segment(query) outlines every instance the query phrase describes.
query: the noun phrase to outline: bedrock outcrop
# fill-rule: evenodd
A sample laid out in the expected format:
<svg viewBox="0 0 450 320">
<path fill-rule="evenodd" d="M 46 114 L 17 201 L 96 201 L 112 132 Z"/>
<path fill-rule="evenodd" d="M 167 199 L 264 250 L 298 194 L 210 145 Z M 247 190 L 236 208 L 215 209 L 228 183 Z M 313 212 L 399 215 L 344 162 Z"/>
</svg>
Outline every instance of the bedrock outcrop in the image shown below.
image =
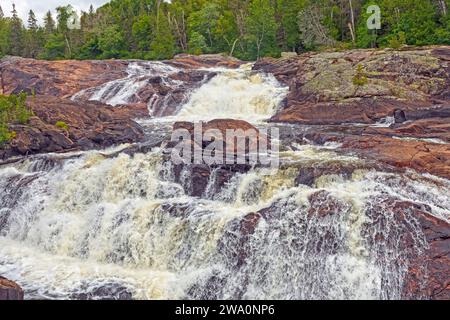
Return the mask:
<svg viewBox="0 0 450 320">
<path fill-rule="evenodd" d="M 10 126 L 10 130 L 15 132 L 15 137 L 5 146 L 0 151 L 0 159 L 5 159 L 12 156 L 30 155 L 39 153 L 60 152 L 78 150 L 86 150 L 96 148 L 103 148 L 119 144 L 140 141 L 144 135 L 142 128 L 135 122 L 129 118 L 128 112 L 123 113 L 121 108 L 113 108 L 97 102 L 86 102 L 80 103 L 65 99 L 51 96 L 28 97 L 27 104 L 34 114 L 27 123 L 23 125 L 15 124 Z M 65 125 L 57 125 L 58 122 Z"/>
<path fill-rule="evenodd" d="M 124 101 L 120 100 L 118 104 L 129 110 L 131 119 L 136 114 L 149 116 L 149 111 L 152 116 L 158 117 L 172 115 L 177 112 L 179 107 L 187 101 L 190 92 L 215 75 L 214 70 L 206 70 L 206 68 L 220 67 L 225 68 L 236 68 L 244 63 L 239 60 L 217 54 L 197 56 L 184 54 L 175 56 L 172 60 L 156 62 L 137 60 L 125 60 L 79 61 L 75 60 L 47 61 L 21 58 L 17 57 L 6 57 L 0 60 L 0 94 L 16 94 L 24 91 L 29 94 L 46 95 L 64 98 L 70 98 L 80 101 L 90 101 L 96 92 L 96 99 L 109 104 L 112 96 L 120 96 L 125 91 L 136 90 Z M 102 90 L 102 86 L 110 84 L 115 81 L 119 82 Z"/>
<path fill-rule="evenodd" d="M 272 121 L 311 124 L 372 123 L 388 116 L 393 116 L 396 109 L 413 114 L 432 107 L 437 111 L 443 105 L 448 105 L 450 98 L 450 46 L 425 48 L 409 48 L 400 51 L 386 50 L 355 50 L 339 52 L 307 53 L 299 56 L 282 59 L 263 59 L 255 64 L 254 69 L 274 74 L 276 78 L 290 88 L 285 104 L 277 114 L 273 116 Z M 354 79 L 363 79 L 360 83 Z M 358 73 L 358 66 L 363 67 Z"/>
</svg>

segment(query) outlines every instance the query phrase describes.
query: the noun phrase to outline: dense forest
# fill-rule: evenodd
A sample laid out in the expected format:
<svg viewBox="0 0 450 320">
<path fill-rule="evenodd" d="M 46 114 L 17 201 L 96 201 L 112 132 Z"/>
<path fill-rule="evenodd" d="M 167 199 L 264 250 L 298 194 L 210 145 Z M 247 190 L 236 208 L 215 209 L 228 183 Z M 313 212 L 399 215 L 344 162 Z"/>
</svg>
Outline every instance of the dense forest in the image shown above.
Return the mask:
<svg viewBox="0 0 450 320">
<path fill-rule="evenodd" d="M 185 52 L 194 54 L 211 53 L 224 53 L 246 60 L 254 60 L 264 56 L 279 56 L 281 52 L 288 51 L 300 52 L 333 47 L 337 49 L 377 47 L 396 47 L 404 45 L 450 44 L 450 22 L 448 11 L 450 0 L 235 0 L 174 0 L 167 2 L 160 0 L 113 0 L 96 10 L 92 8 L 78 17 L 71 5 L 56 8 L 56 17 L 49 11 L 45 17 L 37 17 L 30 9 L 28 21 L 21 21 L 15 8 L 0 8 L 0 55 L 10 55 L 46 59 L 98 59 L 121 58 L 160 59 L 170 58 L 175 54 Z M 374 4 L 381 8 L 381 30 L 368 30 L 366 22 L 368 18 L 367 7 Z M 3 10 L 11 10 L 10 17 L 6 17 Z M 44 18 L 40 24 L 37 18 Z"/>
</svg>

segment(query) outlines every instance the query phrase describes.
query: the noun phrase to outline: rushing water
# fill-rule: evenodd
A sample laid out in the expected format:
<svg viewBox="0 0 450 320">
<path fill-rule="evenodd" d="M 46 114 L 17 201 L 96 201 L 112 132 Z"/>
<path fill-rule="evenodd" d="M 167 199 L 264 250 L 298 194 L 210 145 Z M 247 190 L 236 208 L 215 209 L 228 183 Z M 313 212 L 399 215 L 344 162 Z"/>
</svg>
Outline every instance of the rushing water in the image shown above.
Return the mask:
<svg viewBox="0 0 450 320">
<path fill-rule="evenodd" d="M 450 183 L 446 180 L 414 173 L 395 174 L 363 169 L 365 162 L 353 156 L 340 155 L 333 146 L 292 145 L 280 152 L 282 168 L 274 173 L 260 167 L 233 175 L 220 189 L 214 188 L 220 172 L 214 169 L 202 197 L 191 197 L 187 191 L 194 182 L 188 168 L 182 172 L 179 179 L 175 177 L 173 165 L 164 159 L 164 150 L 156 148 L 145 154 L 126 155 L 118 149 L 84 152 L 75 154 L 38 156 L 0 168 L 0 274 L 21 283 L 28 298 L 94 298 L 175 299 L 187 298 L 304 299 L 397 299 L 402 297 L 402 286 L 408 267 L 408 257 L 422 254 L 428 247 L 418 221 L 411 213 L 407 218 L 409 225 L 406 229 L 396 221 L 391 201 L 413 201 L 427 206 L 433 215 L 448 222 Z M 195 91 L 175 119 L 207 119 L 215 115 L 262 120 L 274 112 L 286 91 L 271 76 L 255 74 L 244 68 L 236 71 L 223 70 L 214 78 Z M 138 85 L 131 76 L 92 90 L 92 99 L 105 100 L 112 104 L 129 102 Z M 322 166 L 351 166 L 357 168 L 348 176 L 330 174 L 320 177 L 310 186 L 297 185 L 295 181 L 300 168 Z M 399 236 L 409 234 L 415 245 L 407 250 L 400 247 Z M 382 234 L 384 241 L 374 241 Z"/>
<path fill-rule="evenodd" d="M 251 72 L 251 65 L 244 65 L 239 70 L 223 69 L 215 69 L 218 73 L 218 75 L 195 91 L 191 96 L 187 104 L 185 104 L 176 117 L 177 119 L 195 121 L 223 118 L 241 119 L 253 122 L 270 118 L 275 112 L 287 93 L 287 88 L 280 86 L 275 78 L 271 75 L 256 73 Z"/>
</svg>

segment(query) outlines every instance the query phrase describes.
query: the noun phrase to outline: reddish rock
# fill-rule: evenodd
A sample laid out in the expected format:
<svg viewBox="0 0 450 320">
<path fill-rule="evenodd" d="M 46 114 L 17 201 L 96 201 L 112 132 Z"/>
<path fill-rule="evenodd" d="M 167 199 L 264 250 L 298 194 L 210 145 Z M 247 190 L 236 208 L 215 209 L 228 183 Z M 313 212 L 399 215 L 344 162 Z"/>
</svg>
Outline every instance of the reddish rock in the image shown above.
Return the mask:
<svg viewBox="0 0 450 320">
<path fill-rule="evenodd" d="M 97 86 L 110 81 L 126 77 L 126 69 L 129 62 L 116 60 L 94 61 L 81 61 L 73 60 L 51 61 L 38 60 L 13 57 L 6 57 L 0 61 L 0 94 L 20 93 L 22 91 L 30 93 L 33 91 L 39 95 L 48 95 L 62 97 L 68 97 L 84 89 Z"/>
<path fill-rule="evenodd" d="M 24 293 L 22 289 L 19 285 L 14 282 L 0 276 L 0 300 L 23 300 L 24 298 Z"/>
<path fill-rule="evenodd" d="M 342 149 L 350 151 L 355 151 L 362 157 L 376 160 L 388 164 L 397 168 L 411 168 L 423 173 L 428 173 L 450 179 L 450 146 L 446 144 L 438 144 L 414 140 L 408 141 L 379 136 L 348 136 L 343 139 L 343 144 Z"/>
<path fill-rule="evenodd" d="M 4 159 L 16 155 L 24 155 L 48 152 L 59 152 L 73 150 L 85 150 L 93 148 L 103 148 L 118 144 L 140 141 L 144 137 L 141 127 L 131 119 L 130 114 L 120 109 L 116 109 L 99 103 L 79 103 L 64 99 L 48 96 L 37 96 L 28 99 L 27 103 L 32 110 L 34 114 L 27 125 L 13 125 L 9 128 L 16 132 L 16 137 L 0 151 L 0 158 Z M 59 121 L 66 123 L 68 127 L 67 131 L 54 125 Z"/>
<path fill-rule="evenodd" d="M 337 199 L 333 197 L 330 193 L 324 190 L 321 190 L 310 195 L 308 199 L 310 203 L 310 207 L 308 213 L 308 218 L 324 218 L 328 216 L 336 215 L 341 214 L 346 211 L 345 204 L 341 202 Z"/>
<path fill-rule="evenodd" d="M 366 167 L 386 171 L 401 171 L 410 168 L 422 173 L 427 173 L 446 178 L 450 178 L 450 162 L 449 127 L 449 120 L 445 119 L 427 119 L 404 123 L 390 128 L 348 125 L 330 126 L 312 126 L 300 129 L 287 127 L 281 130 L 281 138 L 284 144 L 289 145 L 294 142 L 303 144 L 305 139 L 311 143 L 321 145 L 331 142 L 341 144 L 336 151 L 347 154 L 354 154 L 368 162 Z M 311 185 L 318 176 L 331 173 L 346 174 L 345 168 L 333 168 L 329 167 L 316 169 L 312 168 L 303 172 L 304 177 L 299 177 L 297 183 Z"/>
<path fill-rule="evenodd" d="M 235 153 L 237 152 L 237 145 L 236 140 L 231 146 L 227 144 L 227 130 L 235 130 L 235 137 L 247 137 L 247 142 L 246 151 L 248 151 L 249 144 L 248 146 L 249 141 L 248 137 L 254 137 L 249 135 L 255 134 L 255 138 L 262 144 L 266 143 L 271 140 L 267 136 L 260 134 L 259 130 L 251 124 L 247 122 L 242 120 L 228 119 L 217 119 L 206 122 L 202 122 L 202 135 L 209 131 L 211 134 L 213 130 L 218 130 L 220 133 L 223 140 L 224 150 L 228 152 Z M 194 123 L 188 122 L 176 122 L 173 126 L 173 130 L 185 129 L 188 130 L 192 138 L 192 141 L 194 141 Z M 205 147 L 211 143 L 211 141 L 203 141 L 203 147 Z M 244 136 L 240 136 L 242 132 Z"/>
<path fill-rule="evenodd" d="M 365 134 L 407 138 L 420 139 L 436 139 L 441 141 L 450 143 L 450 117 L 448 118 L 439 118 L 423 119 L 414 121 L 410 121 L 387 128 L 383 127 L 370 127 L 364 130 Z"/>
<path fill-rule="evenodd" d="M 99 86 L 115 80 L 123 79 L 129 76 L 127 70 L 130 63 L 141 65 L 143 70 L 148 70 L 133 77 L 132 82 L 146 83 L 129 100 L 124 108 L 128 107 L 140 117 L 154 116 L 158 117 L 174 115 L 180 106 L 186 102 L 190 93 L 205 81 L 217 74 L 205 68 L 219 67 L 236 68 L 243 64 L 238 60 L 220 55 L 204 55 L 200 56 L 180 55 L 171 60 L 162 62 L 180 69 L 166 74 L 162 71 L 158 71 L 160 65 L 156 63 L 154 71 L 148 61 L 138 60 L 121 60 L 85 61 L 68 60 L 60 61 L 46 61 L 20 58 L 16 57 L 6 57 L 0 61 L 0 94 L 7 94 L 23 92 L 67 98 L 77 94 L 76 99 L 82 101 L 88 101 Z M 110 90 L 120 90 L 117 86 Z"/>
</svg>

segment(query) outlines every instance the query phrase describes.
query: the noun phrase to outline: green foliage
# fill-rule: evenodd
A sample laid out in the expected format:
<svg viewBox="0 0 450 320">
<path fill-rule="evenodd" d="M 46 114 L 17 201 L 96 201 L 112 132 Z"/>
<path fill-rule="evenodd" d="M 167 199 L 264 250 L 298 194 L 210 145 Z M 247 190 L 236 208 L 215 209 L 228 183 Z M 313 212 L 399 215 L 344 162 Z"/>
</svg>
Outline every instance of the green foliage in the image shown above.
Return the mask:
<svg viewBox="0 0 450 320">
<path fill-rule="evenodd" d="M 68 131 L 69 129 L 69 127 L 67 123 L 63 121 L 57 121 L 55 124 L 55 126 L 65 131 Z"/>
<path fill-rule="evenodd" d="M 132 33 L 133 37 L 136 47 L 139 51 L 147 51 L 150 49 L 150 45 L 152 41 L 152 29 L 153 23 L 151 17 L 148 15 L 143 15 L 138 17 L 137 21 L 133 24 L 132 29 Z"/>
<path fill-rule="evenodd" d="M 360 64 L 358 64 L 355 76 L 353 78 L 353 82 L 354 86 L 359 87 L 366 85 L 368 83 L 368 79 L 365 71 L 363 66 Z"/>
<path fill-rule="evenodd" d="M 66 44 L 64 36 L 61 34 L 51 34 L 48 38 L 48 39 L 44 46 L 44 50 L 41 56 L 41 57 L 45 59 L 52 60 L 62 59 L 66 57 Z"/>
<path fill-rule="evenodd" d="M 406 44 L 406 37 L 405 32 L 402 32 L 402 31 L 397 34 L 399 35 L 393 35 L 388 41 L 388 47 L 395 49 L 399 49 L 400 48 L 404 45 Z"/>
<path fill-rule="evenodd" d="M 125 48 L 125 43 L 123 34 L 117 26 L 110 26 L 105 29 L 100 35 L 98 39 L 98 48 L 102 53 L 100 57 L 104 59 L 115 58 L 119 58 L 122 54 L 122 52 Z"/>
<path fill-rule="evenodd" d="M 0 13 L 0 57 L 6 55 L 17 55 L 34 58 L 38 57 L 51 60 L 67 58 L 88 59 L 123 58 L 166 59 L 179 52 L 199 53 L 226 53 L 245 60 L 254 60 L 264 56 L 279 56 L 281 51 L 294 51 L 299 52 L 324 48 L 342 50 L 356 45 L 361 48 L 378 47 L 399 47 L 404 44 L 415 45 L 450 44 L 449 0 L 244 0 L 112 0 L 96 10 L 92 9 L 81 14 L 81 30 L 68 28 L 66 24 L 74 19 L 74 10 L 70 5 L 57 7 L 55 19 L 50 11 L 43 17 L 36 17 L 31 11 L 25 27 L 16 12 L 8 17 Z M 377 4 L 381 8 L 382 30 L 367 30 L 367 6 Z"/>
<path fill-rule="evenodd" d="M 176 50 L 175 45 L 175 40 L 168 21 L 165 15 L 159 14 L 156 24 L 155 36 L 150 45 L 151 58 L 158 60 L 165 59 L 169 59 L 173 58 Z"/>
<path fill-rule="evenodd" d="M 206 43 L 206 41 L 205 37 L 201 34 L 196 32 L 192 32 L 190 36 L 190 39 L 188 44 L 189 48 L 189 53 L 196 55 L 199 55 L 206 52 L 208 47 Z"/>
<path fill-rule="evenodd" d="M 11 132 L 9 129 L 9 125 L 14 124 L 26 124 L 32 115 L 32 112 L 26 105 L 27 94 L 22 93 L 18 95 L 9 95 L 11 96 L 0 95 L 0 146 L 7 142 L 15 137 L 15 132 Z"/>
<path fill-rule="evenodd" d="M 448 44 L 450 40 L 450 29 L 448 23 L 448 14 L 444 14 L 441 8 L 435 5 L 435 1 L 429 0 L 383 0 L 379 1 L 367 1 L 367 3 L 363 8 L 362 13 L 359 18 L 359 26 L 357 32 L 359 47 L 368 47 L 372 46 L 381 47 L 387 46 L 397 48 L 405 44 L 414 45 Z M 367 20 L 366 7 L 371 4 L 376 4 L 380 6 L 382 17 L 382 29 L 376 32 L 367 30 L 365 25 Z M 448 12 L 448 2 L 445 9 Z"/>
<path fill-rule="evenodd" d="M 251 2 L 249 9 L 249 15 L 246 22 L 248 33 L 246 39 L 249 43 L 249 54 L 248 58 L 253 59 L 258 59 L 262 56 L 271 55 L 275 56 L 279 54 L 279 49 L 277 46 L 276 41 L 277 23 L 275 19 L 275 14 L 273 6 L 271 6 L 270 0 L 260 0 Z"/>
</svg>

